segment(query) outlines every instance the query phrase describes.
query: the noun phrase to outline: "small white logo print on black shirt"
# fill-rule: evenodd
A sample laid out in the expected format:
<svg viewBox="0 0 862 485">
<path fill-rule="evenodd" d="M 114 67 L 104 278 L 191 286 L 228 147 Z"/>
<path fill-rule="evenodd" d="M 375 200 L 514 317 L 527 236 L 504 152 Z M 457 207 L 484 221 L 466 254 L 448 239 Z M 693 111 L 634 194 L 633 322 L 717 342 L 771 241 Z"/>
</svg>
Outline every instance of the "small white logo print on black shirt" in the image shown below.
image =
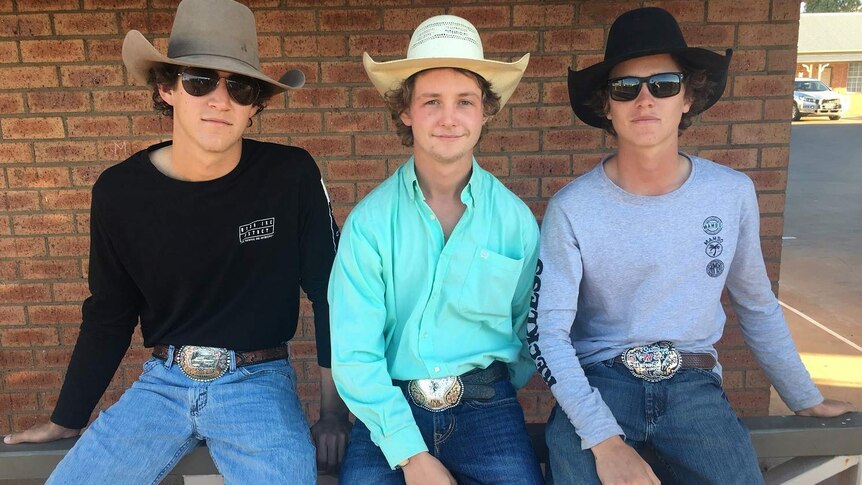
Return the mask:
<svg viewBox="0 0 862 485">
<path fill-rule="evenodd" d="M 247 242 L 265 239 L 273 237 L 275 229 L 275 217 L 257 220 L 239 227 L 239 241 L 241 244 Z"/>
</svg>

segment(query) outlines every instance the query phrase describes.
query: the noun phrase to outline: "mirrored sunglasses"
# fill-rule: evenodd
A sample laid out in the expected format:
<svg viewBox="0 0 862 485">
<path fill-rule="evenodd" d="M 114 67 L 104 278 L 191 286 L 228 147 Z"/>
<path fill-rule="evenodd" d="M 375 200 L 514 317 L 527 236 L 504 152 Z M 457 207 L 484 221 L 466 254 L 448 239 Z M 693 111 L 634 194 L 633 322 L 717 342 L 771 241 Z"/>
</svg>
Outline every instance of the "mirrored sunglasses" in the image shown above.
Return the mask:
<svg viewBox="0 0 862 485">
<path fill-rule="evenodd" d="M 210 69 L 189 67 L 181 71 L 178 75 L 186 92 L 193 96 L 203 96 L 212 92 L 217 88 L 221 78 L 225 80 L 229 95 L 240 105 L 252 105 L 257 101 L 260 91 L 260 85 L 257 80 L 244 75 L 233 74 L 223 77 L 219 76 L 215 70 Z"/>
<path fill-rule="evenodd" d="M 608 80 L 609 94 L 612 100 L 621 101 L 630 101 L 636 99 L 643 84 L 646 83 L 649 91 L 655 98 L 665 98 L 677 95 L 680 91 L 684 73 L 676 72 L 657 73 L 647 77 L 626 76 Z"/>
</svg>

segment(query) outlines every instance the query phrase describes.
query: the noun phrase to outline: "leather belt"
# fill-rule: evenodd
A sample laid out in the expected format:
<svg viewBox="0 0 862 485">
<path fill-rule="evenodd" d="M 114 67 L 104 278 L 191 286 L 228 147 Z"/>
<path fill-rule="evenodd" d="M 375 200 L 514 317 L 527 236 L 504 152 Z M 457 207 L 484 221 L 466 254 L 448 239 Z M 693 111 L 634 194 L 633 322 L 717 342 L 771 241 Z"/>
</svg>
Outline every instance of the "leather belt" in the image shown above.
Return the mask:
<svg viewBox="0 0 862 485">
<path fill-rule="evenodd" d="M 398 380 L 392 382 L 406 392 L 414 404 L 429 411 L 438 412 L 459 405 L 463 399 L 491 400 L 495 395 L 494 383 L 509 379 L 509 368 L 504 362 L 495 361 L 485 369 L 475 369 L 461 375 L 430 379 L 419 379 L 406 381 Z"/>
<path fill-rule="evenodd" d="M 680 353 L 681 359 L 681 368 L 697 368 L 709 370 L 713 369 L 716 364 L 716 360 L 711 354 L 705 353 Z M 624 363 L 622 357 L 623 356 L 618 356 L 613 359 L 615 363 Z"/>
<path fill-rule="evenodd" d="M 680 353 L 671 342 L 661 341 L 646 345 L 632 347 L 613 359 L 615 363 L 620 363 L 626 366 L 634 376 L 652 382 L 656 382 L 673 377 L 680 368 L 697 368 L 710 370 L 716 366 L 716 360 L 710 353 Z"/>
<path fill-rule="evenodd" d="M 177 364 L 186 376 L 196 381 L 207 382 L 217 379 L 226 373 L 229 367 L 230 351 L 222 348 L 195 346 L 183 346 L 176 348 L 172 361 Z M 252 351 L 234 351 L 235 366 L 239 367 L 287 358 L 290 354 L 287 345 L 281 345 L 276 347 Z M 162 344 L 158 344 L 153 347 L 152 356 L 166 361 L 169 353 L 169 346 Z"/>
</svg>

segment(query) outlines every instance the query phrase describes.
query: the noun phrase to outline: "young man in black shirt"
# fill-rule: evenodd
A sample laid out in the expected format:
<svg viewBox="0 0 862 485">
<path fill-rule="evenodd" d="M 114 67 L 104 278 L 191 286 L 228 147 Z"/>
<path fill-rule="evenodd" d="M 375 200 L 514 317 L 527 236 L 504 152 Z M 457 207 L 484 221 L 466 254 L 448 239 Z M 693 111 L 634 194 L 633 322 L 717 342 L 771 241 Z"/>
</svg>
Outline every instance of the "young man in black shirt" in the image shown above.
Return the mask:
<svg viewBox="0 0 862 485">
<path fill-rule="evenodd" d="M 243 132 L 271 96 L 304 83 L 303 73 L 291 70 L 277 82 L 260 72 L 254 18 L 250 9 L 232 0 L 184 0 L 178 8 L 166 56 L 161 55 L 137 30 L 127 33 L 122 55 L 130 74 L 152 86 L 155 107 L 173 118 L 173 141 L 157 144 L 106 170 L 93 187 L 89 284 L 92 295 L 83 304 L 83 322 L 59 399 L 50 421 L 6 437 L 5 443 L 40 442 L 79 435 L 128 348 L 136 322 L 140 319 L 144 344 L 154 350 L 140 377 L 117 403 L 101 414 L 56 469 L 49 483 L 157 483 L 185 455 L 204 440 L 227 483 L 315 483 L 315 436 L 318 460 L 332 465 L 341 458 L 346 438 L 347 412 L 331 380 L 327 286 L 338 234 L 318 168 L 309 154 L 303 149 L 242 139 Z M 289 361 L 287 342 L 296 332 L 301 287 L 312 301 L 321 375 L 321 420 L 309 431 L 295 387 L 296 375 Z"/>
</svg>

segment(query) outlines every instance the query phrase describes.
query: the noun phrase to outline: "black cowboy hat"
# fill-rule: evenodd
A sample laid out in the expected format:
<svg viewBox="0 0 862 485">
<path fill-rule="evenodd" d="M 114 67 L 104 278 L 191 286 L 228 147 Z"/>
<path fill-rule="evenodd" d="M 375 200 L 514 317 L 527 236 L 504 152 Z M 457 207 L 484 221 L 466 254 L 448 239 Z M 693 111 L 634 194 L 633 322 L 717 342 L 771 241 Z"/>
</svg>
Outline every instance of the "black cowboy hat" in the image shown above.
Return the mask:
<svg viewBox="0 0 862 485">
<path fill-rule="evenodd" d="M 722 96 L 726 83 L 728 69 L 732 54 L 732 49 L 727 49 L 725 55 L 721 55 L 707 49 L 688 47 L 676 20 L 668 11 L 655 7 L 647 7 L 633 10 L 620 15 L 610 28 L 604 58 L 602 62 L 578 71 L 569 70 L 568 85 L 571 105 L 577 117 L 589 125 L 601 128 L 605 119 L 596 113 L 588 104 L 593 92 L 607 81 L 609 73 L 615 65 L 630 59 L 658 54 L 672 54 L 692 69 L 705 69 L 708 79 L 718 84 L 716 89 L 710 93 L 706 103 L 696 114 L 710 108 Z"/>
</svg>

